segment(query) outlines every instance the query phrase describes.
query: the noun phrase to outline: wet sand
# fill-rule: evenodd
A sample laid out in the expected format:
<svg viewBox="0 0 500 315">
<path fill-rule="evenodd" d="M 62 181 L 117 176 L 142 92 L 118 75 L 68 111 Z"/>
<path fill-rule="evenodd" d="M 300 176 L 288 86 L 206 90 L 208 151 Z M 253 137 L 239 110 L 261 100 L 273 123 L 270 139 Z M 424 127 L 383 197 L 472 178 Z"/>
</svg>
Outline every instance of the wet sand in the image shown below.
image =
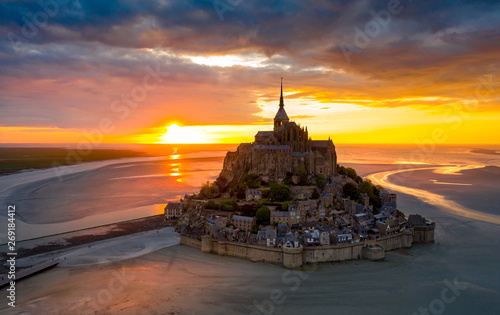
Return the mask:
<svg viewBox="0 0 500 315">
<path fill-rule="evenodd" d="M 66 233 L 43 237 L 26 241 L 16 242 L 16 259 L 20 259 L 24 257 L 37 255 L 43 253 L 64 250 L 76 246 L 113 238 L 149 230 L 158 229 L 165 225 L 163 214 L 155 216 L 128 221 L 92 228 Z M 1 260 L 4 261 L 7 259 L 7 244 L 0 245 Z M 6 273 L 4 266 L 0 266 L 0 273 Z"/>
<path fill-rule="evenodd" d="M 467 287 L 450 303 L 443 303 L 445 314 L 494 314 L 500 312 L 500 273 L 498 269 L 500 238 L 500 225 L 484 222 L 447 213 L 412 196 L 399 193 L 397 205 L 407 213 L 419 213 L 437 222 L 436 243 L 388 253 L 385 260 L 380 262 L 360 261 L 311 265 L 307 265 L 297 271 L 290 271 L 279 266 L 265 263 L 253 263 L 243 259 L 201 253 L 198 249 L 180 245 L 163 248 L 140 257 L 130 258 L 127 253 L 127 241 L 113 245 L 97 256 L 105 260 L 106 254 L 115 256 L 115 262 L 69 267 L 57 267 L 18 283 L 18 308 L 9 311 L 3 304 L 0 309 L 7 314 L 38 313 L 63 314 L 159 314 L 264 314 L 273 308 L 275 314 L 395 314 L 410 314 L 439 301 L 443 290 L 447 288 L 446 281 Z M 272 297 L 278 297 L 279 304 L 270 302 Z M 88 253 L 82 252 L 80 257 L 91 257 Z"/>
</svg>

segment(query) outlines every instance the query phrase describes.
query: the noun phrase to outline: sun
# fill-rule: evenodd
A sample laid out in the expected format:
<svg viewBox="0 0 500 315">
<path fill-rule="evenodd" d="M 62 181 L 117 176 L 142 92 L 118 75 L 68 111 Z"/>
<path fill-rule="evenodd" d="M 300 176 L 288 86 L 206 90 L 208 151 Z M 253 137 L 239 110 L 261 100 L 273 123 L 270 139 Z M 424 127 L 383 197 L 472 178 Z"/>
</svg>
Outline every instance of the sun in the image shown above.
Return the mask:
<svg viewBox="0 0 500 315">
<path fill-rule="evenodd" d="M 206 131 L 202 127 L 198 126 L 180 126 L 176 124 L 171 124 L 170 126 L 166 127 L 167 131 L 159 137 L 158 143 L 175 144 L 186 144 L 205 143 L 209 142 L 206 135 Z"/>
</svg>

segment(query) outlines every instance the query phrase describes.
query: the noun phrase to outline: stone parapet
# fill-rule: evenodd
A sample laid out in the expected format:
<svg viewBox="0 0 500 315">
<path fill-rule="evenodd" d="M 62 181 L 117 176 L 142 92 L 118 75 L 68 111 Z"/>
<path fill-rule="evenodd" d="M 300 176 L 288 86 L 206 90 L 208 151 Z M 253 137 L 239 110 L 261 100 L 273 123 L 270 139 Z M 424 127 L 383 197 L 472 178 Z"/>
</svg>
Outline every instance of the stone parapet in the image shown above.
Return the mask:
<svg viewBox="0 0 500 315">
<path fill-rule="evenodd" d="M 211 253 L 243 258 L 256 262 L 268 262 L 281 264 L 285 267 L 290 268 L 300 268 L 304 263 L 337 262 L 358 259 L 380 260 L 385 258 L 385 252 L 402 248 L 410 248 L 413 242 L 428 243 L 433 241 L 433 236 L 434 229 L 425 228 L 427 229 L 420 229 L 406 230 L 401 233 L 387 236 L 374 240 L 357 243 L 337 245 L 331 245 L 291 248 L 284 247 L 279 248 L 259 246 L 236 242 L 225 241 L 221 241 L 213 239 L 209 236 L 204 236 L 200 239 L 196 237 L 185 235 L 181 235 L 181 244 L 199 248 L 205 253 Z"/>
</svg>

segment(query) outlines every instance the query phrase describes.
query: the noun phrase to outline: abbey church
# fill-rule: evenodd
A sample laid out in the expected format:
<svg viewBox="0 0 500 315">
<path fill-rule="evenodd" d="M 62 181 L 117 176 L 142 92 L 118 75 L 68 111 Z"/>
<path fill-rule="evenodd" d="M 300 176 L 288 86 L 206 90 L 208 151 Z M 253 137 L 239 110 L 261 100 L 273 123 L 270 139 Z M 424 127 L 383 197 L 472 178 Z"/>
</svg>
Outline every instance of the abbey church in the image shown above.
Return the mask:
<svg viewBox="0 0 500 315">
<path fill-rule="evenodd" d="M 238 147 L 236 152 L 228 152 L 224 161 L 223 169 L 218 178 L 228 183 L 245 173 L 260 175 L 265 182 L 281 182 L 289 174 L 293 174 L 297 167 L 302 164 L 311 178 L 322 173 L 327 179 L 337 174 L 337 155 L 332 140 L 313 140 L 309 137 L 307 127 L 304 128 L 290 120 L 286 112 L 283 97 L 283 85 L 281 82 L 281 91 L 279 107 L 278 111 L 274 118 L 274 131 L 260 131 L 256 134 L 254 143 L 241 143 Z"/>
</svg>

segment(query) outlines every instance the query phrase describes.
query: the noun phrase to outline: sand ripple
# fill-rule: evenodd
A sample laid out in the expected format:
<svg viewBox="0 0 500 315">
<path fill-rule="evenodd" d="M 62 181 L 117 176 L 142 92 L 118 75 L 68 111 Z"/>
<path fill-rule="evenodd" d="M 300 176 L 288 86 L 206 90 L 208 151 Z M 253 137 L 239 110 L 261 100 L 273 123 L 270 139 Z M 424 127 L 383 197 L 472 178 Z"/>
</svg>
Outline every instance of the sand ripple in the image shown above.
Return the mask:
<svg viewBox="0 0 500 315">
<path fill-rule="evenodd" d="M 425 202 L 439 208 L 448 213 L 464 217 L 496 224 L 500 224 L 500 216 L 491 214 L 483 213 L 463 206 L 451 200 L 446 199 L 445 197 L 425 190 L 407 187 L 392 183 L 388 179 L 389 176 L 400 173 L 411 172 L 421 170 L 434 170 L 434 172 L 442 174 L 460 174 L 461 170 L 482 168 L 484 166 L 472 166 L 474 165 L 458 166 L 446 166 L 410 169 L 388 171 L 372 174 L 366 177 L 376 184 L 392 190 L 412 195 Z"/>
</svg>

